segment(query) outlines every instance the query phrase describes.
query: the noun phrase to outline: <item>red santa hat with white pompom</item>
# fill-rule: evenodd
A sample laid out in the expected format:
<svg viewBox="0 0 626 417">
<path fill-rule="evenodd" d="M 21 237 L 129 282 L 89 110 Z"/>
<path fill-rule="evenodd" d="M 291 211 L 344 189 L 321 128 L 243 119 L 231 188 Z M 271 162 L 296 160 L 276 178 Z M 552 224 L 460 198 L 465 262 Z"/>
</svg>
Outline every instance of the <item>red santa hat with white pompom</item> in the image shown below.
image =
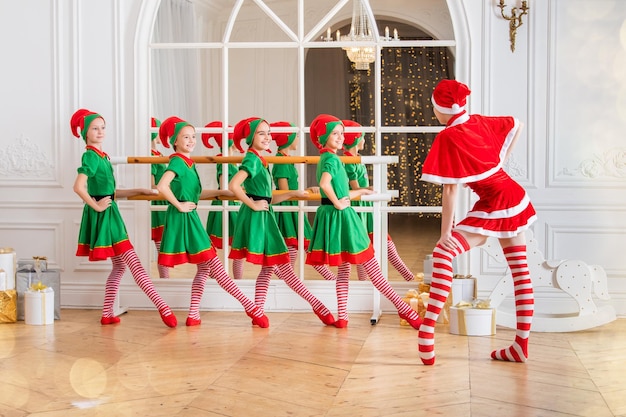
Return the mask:
<svg viewBox="0 0 626 417">
<path fill-rule="evenodd" d="M 464 84 L 455 80 L 444 79 L 439 82 L 433 91 L 432 100 L 433 105 L 440 113 L 452 115 L 459 114 L 464 111 L 467 103 L 467 98 L 471 92 L 467 85 Z"/>
</svg>

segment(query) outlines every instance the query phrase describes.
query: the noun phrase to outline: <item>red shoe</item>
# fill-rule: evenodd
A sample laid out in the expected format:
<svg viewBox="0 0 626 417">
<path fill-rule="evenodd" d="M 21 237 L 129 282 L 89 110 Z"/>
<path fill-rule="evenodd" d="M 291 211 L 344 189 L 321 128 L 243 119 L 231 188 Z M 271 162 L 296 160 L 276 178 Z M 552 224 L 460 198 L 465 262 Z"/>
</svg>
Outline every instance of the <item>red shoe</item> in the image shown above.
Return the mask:
<svg viewBox="0 0 626 417">
<path fill-rule="evenodd" d="M 348 325 L 348 320 L 341 319 L 337 319 L 339 320 L 335 321 L 334 326 L 337 328 L 346 328 Z"/>
<path fill-rule="evenodd" d="M 262 328 L 268 328 L 269 326 L 269 321 L 268 317 L 264 314 L 259 317 L 254 315 L 260 310 L 258 306 L 257 306 L 251 311 L 246 313 L 252 320 L 252 324 L 258 326 Z"/>
<path fill-rule="evenodd" d="M 186 322 L 186 326 L 197 326 L 201 324 L 201 319 L 196 319 L 189 317 L 187 317 Z"/>
<path fill-rule="evenodd" d="M 173 328 L 177 326 L 177 321 L 176 316 L 172 313 L 174 312 L 170 312 L 170 314 L 166 316 L 162 313 L 164 312 L 159 312 L 162 320 L 167 326 Z"/>
<path fill-rule="evenodd" d="M 322 311 L 314 311 L 315 313 L 322 322 L 326 325 L 334 325 L 336 321 L 333 315 L 329 312 L 325 315 L 320 312 Z"/>
<path fill-rule="evenodd" d="M 407 316 L 406 316 L 399 312 L 398 314 L 400 318 L 401 318 L 407 321 L 414 329 L 419 330 L 420 327 L 422 323 L 422 320 L 418 315 L 416 319 L 412 319 Z"/>
<path fill-rule="evenodd" d="M 119 317 L 111 316 L 113 317 L 103 317 L 105 316 L 101 317 L 101 325 L 107 325 L 120 323 L 120 321 L 121 321 Z"/>
</svg>

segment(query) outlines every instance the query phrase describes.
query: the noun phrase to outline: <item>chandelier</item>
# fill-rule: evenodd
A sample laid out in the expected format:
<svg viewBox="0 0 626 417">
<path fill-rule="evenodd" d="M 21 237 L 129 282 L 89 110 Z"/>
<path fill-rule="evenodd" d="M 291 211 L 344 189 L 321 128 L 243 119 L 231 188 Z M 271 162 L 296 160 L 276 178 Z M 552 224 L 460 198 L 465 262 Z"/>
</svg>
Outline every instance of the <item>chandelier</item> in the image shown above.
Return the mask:
<svg viewBox="0 0 626 417">
<path fill-rule="evenodd" d="M 353 10 L 351 26 L 349 34 L 341 36 L 341 41 L 360 42 L 374 42 L 374 37 L 372 34 L 370 23 L 362 0 L 353 0 Z M 357 70 L 369 70 L 369 64 L 375 61 L 376 55 L 376 48 L 367 46 L 369 47 L 344 47 L 349 60 L 354 63 Z"/>
</svg>

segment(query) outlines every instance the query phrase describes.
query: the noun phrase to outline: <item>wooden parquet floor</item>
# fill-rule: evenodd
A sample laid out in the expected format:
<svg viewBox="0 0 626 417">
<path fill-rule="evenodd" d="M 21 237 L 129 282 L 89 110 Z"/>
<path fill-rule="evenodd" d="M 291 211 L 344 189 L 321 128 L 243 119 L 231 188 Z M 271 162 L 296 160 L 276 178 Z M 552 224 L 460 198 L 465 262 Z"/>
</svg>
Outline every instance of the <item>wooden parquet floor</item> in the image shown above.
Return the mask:
<svg viewBox="0 0 626 417">
<path fill-rule="evenodd" d="M 254 328 L 243 312 L 202 312 L 203 325 L 191 328 L 184 327 L 185 311 L 176 312 L 181 325 L 174 329 L 165 328 L 155 311 L 132 311 L 121 316 L 121 324 L 103 327 L 99 323 L 100 310 L 62 310 L 62 319 L 49 326 L 33 326 L 22 323 L 0 324 L 0 417 L 153 416 L 207 417 L 212 416 L 528 416 L 558 417 L 569 416 L 626 416 L 626 318 L 588 331 L 572 333 L 531 333 L 529 362 L 520 364 L 492 361 L 488 356 L 493 349 L 509 345 L 515 331 L 499 327 L 494 337 L 470 337 L 450 335 L 446 325 L 438 325 L 436 336 L 437 363 L 431 367 L 422 366 L 417 354 L 417 334 L 410 328 L 400 326 L 397 315 L 385 314 L 377 325 L 371 326 L 368 314 L 351 314 L 348 329 L 325 328 L 312 313 L 269 313 L 271 328 Z"/>
</svg>

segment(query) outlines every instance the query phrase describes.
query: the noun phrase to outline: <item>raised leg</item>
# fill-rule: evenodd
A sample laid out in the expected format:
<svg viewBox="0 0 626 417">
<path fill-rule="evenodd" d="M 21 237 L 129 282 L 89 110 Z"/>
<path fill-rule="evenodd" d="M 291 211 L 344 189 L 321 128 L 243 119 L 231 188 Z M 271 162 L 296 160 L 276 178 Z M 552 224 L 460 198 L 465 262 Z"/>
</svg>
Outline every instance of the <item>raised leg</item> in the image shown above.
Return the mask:
<svg viewBox="0 0 626 417">
<path fill-rule="evenodd" d="M 177 321 L 175 316 L 169 307 L 157 292 L 153 284 L 145 270 L 141 264 L 133 248 L 131 249 L 120 255 L 125 264 L 128 266 L 134 279 L 137 284 L 156 306 L 164 323 L 169 327 L 176 327 Z"/>
<path fill-rule="evenodd" d="M 275 266 L 279 275 L 291 289 L 307 301 L 312 307 L 315 313 L 325 325 L 334 325 L 335 320 L 329 309 L 307 289 L 300 279 L 295 274 L 290 264 L 283 264 Z"/>
</svg>

